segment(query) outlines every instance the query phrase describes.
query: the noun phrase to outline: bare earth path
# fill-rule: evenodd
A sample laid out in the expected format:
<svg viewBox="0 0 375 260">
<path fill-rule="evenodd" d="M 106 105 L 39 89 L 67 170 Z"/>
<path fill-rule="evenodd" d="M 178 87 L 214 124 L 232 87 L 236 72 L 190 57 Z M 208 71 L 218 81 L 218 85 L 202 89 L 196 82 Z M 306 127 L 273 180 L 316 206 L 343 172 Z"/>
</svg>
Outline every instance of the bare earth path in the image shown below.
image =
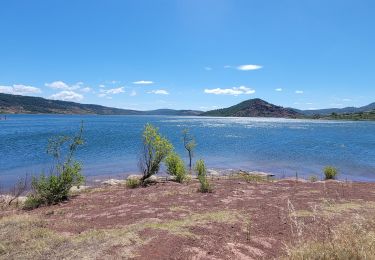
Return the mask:
<svg viewBox="0 0 375 260">
<path fill-rule="evenodd" d="M 29 233 L 33 241 L 48 239 L 43 246 L 30 244 L 20 242 L 21 238 L 12 238 L 14 243 L 21 243 L 18 253 L 8 252 L 7 259 L 29 258 L 38 259 L 73 259 L 77 257 L 89 259 L 216 259 L 274 259 L 286 256 L 286 246 L 291 245 L 302 238 L 320 236 L 324 238 L 328 226 L 335 226 L 357 215 L 371 214 L 375 208 L 375 183 L 309 182 L 297 182 L 290 180 L 284 180 L 265 182 L 247 182 L 240 178 L 216 178 L 211 180 L 214 185 L 214 192 L 205 194 L 197 192 L 198 183 L 194 180 L 187 184 L 180 184 L 173 182 L 161 182 L 145 188 L 130 189 L 123 186 L 113 186 L 90 189 L 75 196 L 68 202 L 27 212 L 19 210 L 14 212 L 4 212 L 2 233 L 12 231 L 3 223 L 12 218 L 6 215 L 15 214 L 22 218 L 24 225 L 13 224 L 13 228 L 23 232 L 34 232 L 28 229 L 30 223 L 47 233 L 41 238 Z M 36 246 L 39 253 L 32 253 Z M 2 258 L 0 246 L 0 259 Z"/>
</svg>

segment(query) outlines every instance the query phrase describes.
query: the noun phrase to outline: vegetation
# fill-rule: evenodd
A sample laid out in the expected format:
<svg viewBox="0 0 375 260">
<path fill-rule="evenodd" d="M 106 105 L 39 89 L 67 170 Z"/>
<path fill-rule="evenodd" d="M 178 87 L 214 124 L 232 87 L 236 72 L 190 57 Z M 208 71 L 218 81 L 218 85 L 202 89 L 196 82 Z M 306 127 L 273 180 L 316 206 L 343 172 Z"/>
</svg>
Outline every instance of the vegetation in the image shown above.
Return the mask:
<svg viewBox="0 0 375 260">
<path fill-rule="evenodd" d="M 205 164 L 203 160 L 201 159 L 199 160 L 198 160 L 196 164 L 195 169 L 197 173 L 199 182 L 200 182 L 200 186 L 199 191 L 203 193 L 207 193 L 212 192 L 212 187 L 208 180 L 207 176 L 207 172 Z"/>
<path fill-rule="evenodd" d="M 164 137 L 159 134 L 158 129 L 150 124 L 146 124 L 143 133 L 143 146 L 141 155 L 139 163 L 139 167 L 143 175 L 141 179 L 143 185 L 147 179 L 153 175 L 158 173 L 160 166 L 161 162 L 168 156 L 168 154 L 172 152 L 173 148 L 172 144 Z"/>
<path fill-rule="evenodd" d="M 173 152 L 166 157 L 165 163 L 167 167 L 167 173 L 172 176 L 174 176 L 176 181 L 180 183 L 181 183 L 187 179 L 187 175 L 185 166 L 184 162 L 180 157 L 179 155 Z"/>
<path fill-rule="evenodd" d="M 0 113 L 11 114 L 19 113 L 30 114 L 88 114 L 111 115 L 182 115 L 180 116 L 199 115 L 202 111 L 188 110 L 180 110 L 164 109 L 148 111 L 140 111 L 107 107 L 98 105 L 86 104 L 56 100 L 50 100 L 38 97 L 15 95 L 0 93 Z"/>
<path fill-rule="evenodd" d="M 242 179 L 247 182 L 263 182 L 268 180 L 267 176 L 266 175 L 256 174 L 251 174 L 243 172 L 239 172 L 237 176 L 238 177 Z"/>
<path fill-rule="evenodd" d="M 192 162 L 193 152 L 197 144 L 196 143 L 194 137 L 190 134 L 188 129 L 184 129 L 186 130 L 183 130 L 183 140 L 184 146 L 188 153 L 189 159 L 189 166 L 190 172 L 192 169 Z"/>
<path fill-rule="evenodd" d="M 327 119 L 342 120 L 375 120 L 375 108 L 374 110 L 366 112 L 347 113 L 343 114 L 332 113 L 331 115 L 327 117 Z"/>
<path fill-rule="evenodd" d="M 132 189 L 135 188 L 139 187 L 141 183 L 141 181 L 137 178 L 130 178 L 126 180 L 126 185 L 127 187 Z"/>
<path fill-rule="evenodd" d="M 295 260 L 310 259 L 372 259 L 375 255 L 375 224 L 374 220 L 357 220 L 350 224 L 346 224 L 335 230 L 328 233 L 324 238 L 320 237 L 320 239 L 304 241 L 289 250 L 287 259 Z"/>
<path fill-rule="evenodd" d="M 32 184 L 33 193 L 28 198 L 25 203 L 25 208 L 34 208 L 44 204 L 48 205 L 57 203 L 68 199 L 69 192 L 72 187 L 76 185 L 78 186 L 82 184 L 84 180 L 84 178 L 81 172 L 82 167 L 80 163 L 74 159 L 75 153 L 79 146 L 83 145 L 83 126 L 82 124 L 79 133 L 75 136 L 60 136 L 50 139 L 47 151 L 55 160 L 55 165 L 50 175 L 47 176 L 42 174 L 38 177 L 33 177 Z"/>
<path fill-rule="evenodd" d="M 324 168 L 324 173 L 326 181 L 327 180 L 331 179 L 335 179 L 338 173 L 338 171 L 335 167 L 329 166 L 328 166 Z"/>
<path fill-rule="evenodd" d="M 285 108 L 271 104 L 261 99 L 249 99 L 238 104 L 227 108 L 220 109 L 208 111 L 201 114 L 204 116 L 212 116 L 233 117 L 282 117 L 289 118 L 304 117 L 301 113 L 289 108 Z"/>
<path fill-rule="evenodd" d="M 309 180 L 310 182 L 314 182 L 318 181 L 318 177 L 314 175 L 310 175 L 312 176 L 309 176 Z"/>
</svg>

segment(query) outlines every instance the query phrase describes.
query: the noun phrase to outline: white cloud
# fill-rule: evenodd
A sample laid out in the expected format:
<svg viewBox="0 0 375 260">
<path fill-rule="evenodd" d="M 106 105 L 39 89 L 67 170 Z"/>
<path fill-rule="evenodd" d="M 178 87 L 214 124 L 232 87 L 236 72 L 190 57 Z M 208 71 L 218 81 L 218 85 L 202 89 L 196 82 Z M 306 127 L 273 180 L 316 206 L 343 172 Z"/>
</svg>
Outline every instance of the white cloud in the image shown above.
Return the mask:
<svg viewBox="0 0 375 260">
<path fill-rule="evenodd" d="M 159 89 L 161 90 L 153 90 L 146 93 L 151 94 L 165 95 L 169 95 L 169 92 L 165 90 Z"/>
<path fill-rule="evenodd" d="M 24 85 L 20 84 L 15 84 L 11 86 L 0 86 L 0 93 L 10 94 L 17 95 L 26 95 L 37 94 L 42 92 L 41 89 L 31 86 Z"/>
<path fill-rule="evenodd" d="M 75 102 L 81 101 L 84 97 L 84 96 L 73 91 L 65 90 L 58 93 L 54 94 L 50 96 L 51 99 L 67 101 L 77 101 Z"/>
<path fill-rule="evenodd" d="M 100 91 L 101 93 L 110 94 L 116 94 L 123 93 L 125 92 L 124 87 L 117 87 L 119 88 L 105 89 L 107 90 L 101 89 Z"/>
<path fill-rule="evenodd" d="M 136 96 L 137 94 L 138 93 L 134 90 L 132 90 L 132 92 L 128 95 L 132 96 Z"/>
<path fill-rule="evenodd" d="M 276 88 L 275 91 L 280 92 L 284 90 L 281 88 Z"/>
<path fill-rule="evenodd" d="M 155 83 L 153 81 L 143 80 L 139 80 L 141 81 L 137 81 L 133 82 L 133 84 L 140 85 L 149 85 Z"/>
<path fill-rule="evenodd" d="M 81 88 L 80 91 L 86 93 L 90 92 L 93 90 L 89 87 L 83 87 L 85 88 Z"/>
<path fill-rule="evenodd" d="M 102 84 L 100 84 L 99 87 L 101 88 L 105 88 L 106 86 Z"/>
<path fill-rule="evenodd" d="M 344 102 L 349 102 L 353 100 L 346 98 L 345 98 L 341 100 Z"/>
<path fill-rule="evenodd" d="M 301 90 L 296 90 L 295 93 L 298 94 L 303 94 L 305 92 Z"/>
<path fill-rule="evenodd" d="M 208 94 L 223 95 L 233 95 L 235 96 L 245 94 L 254 94 L 255 92 L 256 91 L 252 89 L 245 86 L 239 86 L 241 87 L 236 87 L 224 89 L 220 88 L 210 89 L 205 89 L 204 92 Z"/>
<path fill-rule="evenodd" d="M 72 89 L 69 85 L 62 81 L 56 81 L 49 83 L 45 83 L 45 86 L 55 89 L 69 90 L 73 90 Z"/>
<path fill-rule="evenodd" d="M 258 65 L 253 65 L 249 64 L 247 65 L 241 65 L 237 67 L 238 70 L 247 71 L 253 70 L 257 70 L 262 68 L 262 66 Z"/>
<path fill-rule="evenodd" d="M 233 67 L 229 65 L 225 65 L 224 68 L 229 69 L 227 68 L 231 68 Z"/>
<path fill-rule="evenodd" d="M 211 71 L 213 69 L 210 67 L 205 67 L 204 69 L 207 71 Z"/>
<path fill-rule="evenodd" d="M 62 81 L 56 81 L 49 83 L 45 83 L 45 86 L 49 87 L 53 89 L 66 90 L 76 90 L 82 88 L 84 84 L 83 82 L 78 82 L 72 85 L 70 85 Z"/>
</svg>

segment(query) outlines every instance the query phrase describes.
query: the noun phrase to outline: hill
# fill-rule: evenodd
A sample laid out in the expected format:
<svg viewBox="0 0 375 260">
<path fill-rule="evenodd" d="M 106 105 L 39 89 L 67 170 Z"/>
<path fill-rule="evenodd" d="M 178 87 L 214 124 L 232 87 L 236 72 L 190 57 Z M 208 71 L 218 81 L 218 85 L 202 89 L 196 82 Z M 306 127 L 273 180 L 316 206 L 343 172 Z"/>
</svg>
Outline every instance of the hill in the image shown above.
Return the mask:
<svg viewBox="0 0 375 260">
<path fill-rule="evenodd" d="M 327 116 L 321 118 L 325 119 L 344 120 L 375 120 L 375 109 L 367 112 L 346 113 L 342 114 L 333 113 Z"/>
<path fill-rule="evenodd" d="M 4 94 L 0 93 L 0 113 L 5 114 L 86 114 L 109 115 L 177 115 L 186 116 L 193 115 L 197 115 L 201 113 L 201 111 L 189 110 L 181 110 L 163 109 L 147 111 L 141 111 L 108 107 L 99 105 L 87 104 L 55 100 L 51 100 L 38 97 Z"/>
<path fill-rule="evenodd" d="M 226 108 L 208 111 L 201 114 L 203 116 L 212 116 L 233 117 L 274 117 L 291 118 L 295 118 L 302 117 L 302 114 L 292 109 L 274 105 L 263 100 L 258 98 L 256 99 L 250 99 L 242 102 L 236 105 Z"/>
<path fill-rule="evenodd" d="M 317 115 L 329 115 L 333 113 L 340 114 L 358 113 L 371 111 L 375 109 L 375 102 L 368 105 L 360 107 L 354 107 L 336 108 L 332 108 L 313 110 L 301 110 L 293 109 L 296 111 L 303 114 L 308 116 Z"/>
</svg>

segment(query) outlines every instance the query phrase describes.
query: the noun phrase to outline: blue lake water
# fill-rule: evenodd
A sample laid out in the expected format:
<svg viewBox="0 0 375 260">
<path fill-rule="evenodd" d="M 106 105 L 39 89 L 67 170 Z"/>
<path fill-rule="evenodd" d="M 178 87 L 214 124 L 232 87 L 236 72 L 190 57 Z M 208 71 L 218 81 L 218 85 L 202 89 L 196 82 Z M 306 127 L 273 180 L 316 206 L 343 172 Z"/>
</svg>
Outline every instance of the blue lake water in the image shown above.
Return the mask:
<svg viewBox="0 0 375 260">
<path fill-rule="evenodd" d="M 141 143 L 141 133 L 144 125 L 149 122 L 160 128 L 161 133 L 170 139 L 177 151 L 187 159 L 181 140 L 181 131 L 187 127 L 196 138 L 198 144 L 194 159 L 204 158 L 209 168 L 255 170 L 271 172 L 281 177 L 294 176 L 297 171 L 300 176 L 321 175 L 322 169 L 325 165 L 335 165 L 340 171 L 340 178 L 375 181 L 375 122 L 359 122 L 274 119 L 264 118 L 223 118 L 156 116 L 88 116 L 54 115 L 10 115 L 7 120 L 0 120 L 0 183 L 7 186 L 26 173 L 30 175 L 48 171 L 52 161 L 45 151 L 49 138 L 57 135 L 72 134 L 78 131 L 80 123 L 83 119 L 85 129 L 84 133 L 85 144 L 77 154 L 77 158 L 83 163 L 85 176 L 107 176 L 137 172 L 137 164 Z"/>
</svg>

